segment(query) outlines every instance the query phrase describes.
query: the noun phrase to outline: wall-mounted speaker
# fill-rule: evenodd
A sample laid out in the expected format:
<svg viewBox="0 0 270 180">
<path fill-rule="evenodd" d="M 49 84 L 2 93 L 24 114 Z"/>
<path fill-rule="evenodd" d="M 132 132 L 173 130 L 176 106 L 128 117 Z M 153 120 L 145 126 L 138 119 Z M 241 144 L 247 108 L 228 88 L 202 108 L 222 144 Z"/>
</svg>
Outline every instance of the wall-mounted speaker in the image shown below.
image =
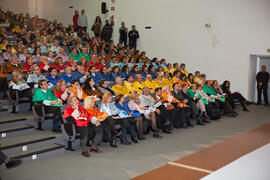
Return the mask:
<svg viewBox="0 0 270 180">
<path fill-rule="evenodd" d="M 101 6 L 101 10 L 102 14 L 106 14 L 108 11 L 106 7 L 106 3 L 104 2 L 102 2 Z"/>
</svg>

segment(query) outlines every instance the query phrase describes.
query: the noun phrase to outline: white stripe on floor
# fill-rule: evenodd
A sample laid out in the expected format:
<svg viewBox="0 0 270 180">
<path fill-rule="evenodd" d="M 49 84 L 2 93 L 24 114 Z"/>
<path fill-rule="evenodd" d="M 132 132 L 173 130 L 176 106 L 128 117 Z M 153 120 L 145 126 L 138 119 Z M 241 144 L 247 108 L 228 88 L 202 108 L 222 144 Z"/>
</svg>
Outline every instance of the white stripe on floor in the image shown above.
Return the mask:
<svg viewBox="0 0 270 180">
<path fill-rule="evenodd" d="M 168 162 L 169 165 L 171 165 L 185 168 L 194 170 L 204 172 L 209 174 L 213 172 L 213 171 L 208 170 L 195 167 L 182 164 L 173 162 Z"/>
</svg>

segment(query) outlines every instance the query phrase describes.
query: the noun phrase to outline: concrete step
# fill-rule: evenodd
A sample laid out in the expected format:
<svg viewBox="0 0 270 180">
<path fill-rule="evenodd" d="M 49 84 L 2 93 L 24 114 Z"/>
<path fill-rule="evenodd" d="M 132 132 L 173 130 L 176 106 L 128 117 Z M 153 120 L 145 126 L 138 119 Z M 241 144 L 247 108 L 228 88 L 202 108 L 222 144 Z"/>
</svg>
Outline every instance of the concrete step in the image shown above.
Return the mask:
<svg viewBox="0 0 270 180">
<path fill-rule="evenodd" d="M 20 126 L 11 128 L 1 129 L 0 128 L 0 132 L 1 138 L 5 138 L 10 137 L 22 135 L 22 134 L 33 133 L 35 129 L 35 127 L 31 125 L 24 125 Z"/>
<path fill-rule="evenodd" d="M 19 118 L 17 119 L 12 119 L 0 121 L 0 125 L 1 129 L 3 129 L 15 127 L 24 125 L 28 124 L 28 120 L 25 118 Z"/>
<path fill-rule="evenodd" d="M 10 138 L 11 139 L 9 140 L 14 142 L 10 143 L 2 144 L 0 148 L 0 150 L 8 156 L 24 152 L 28 152 L 37 148 L 55 143 L 56 143 L 56 137 L 54 136 L 46 136 L 48 137 L 34 138 L 28 138 L 23 141 L 17 141 L 13 138 L 14 139 Z"/>
<path fill-rule="evenodd" d="M 25 152 L 10 156 L 8 157 L 11 158 L 21 159 L 23 160 L 23 164 L 31 162 L 37 160 L 46 159 L 54 156 L 59 155 L 65 152 L 65 146 L 60 144 L 55 144 L 57 143 L 49 145 L 48 145 L 34 150 Z"/>
</svg>

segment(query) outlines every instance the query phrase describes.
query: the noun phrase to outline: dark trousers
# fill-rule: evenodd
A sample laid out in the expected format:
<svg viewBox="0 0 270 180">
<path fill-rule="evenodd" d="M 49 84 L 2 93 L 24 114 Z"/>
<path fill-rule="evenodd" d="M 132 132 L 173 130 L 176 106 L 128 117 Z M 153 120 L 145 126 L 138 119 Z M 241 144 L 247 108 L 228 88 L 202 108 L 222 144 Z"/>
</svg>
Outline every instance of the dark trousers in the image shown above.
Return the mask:
<svg viewBox="0 0 270 180">
<path fill-rule="evenodd" d="M 43 109 L 42 111 L 43 105 L 44 107 L 45 114 L 52 113 L 53 113 L 53 123 L 52 127 L 53 129 L 57 129 L 60 128 L 61 116 L 61 107 L 53 106 L 45 106 L 43 104 L 37 103 L 34 106 L 35 110 L 39 116 L 43 116 Z"/>
<path fill-rule="evenodd" d="M 115 127 L 115 123 L 113 118 L 112 117 L 108 117 L 103 121 L 101 121 L 101 125 L 96 127 L 95 128 L 96 133 L 91 135 L 91 139 L 93 139 L 97 133 L 98 132 L 99 134 L 101 130 L 105 136 L 101 138 L 101 140 L 104 139 L 106 141 L 113 141 L 111 140 L 116 139 L 117 131 Z M 101 142 L 99 138 L 99 135 L 97 140 L 96 138 L 96 142 L 99 143 Z"/>
<path fill-rule="evenodd" d="M 127 39 L 119 39 L 119 43 L 123 45 L 124 45 L 125 48 L 127 45 Z"/>
<path fill-rule="evenodd" d="M 7 78 L 0 78 L 0 92 L 4 93 L 3 94 L 3 97 L 7 97 L 8 83 Z"/>
<path fill-rule="evenodd" d="M 156 113 L 155 113 L 156 115 L 157 127 L 163 130 L 170 128 L 170 124 L 171 124 L 169 119 L 170 119 L 168 110 L 167 109 L 164 105 L 162 105 L 158 107 L 159 108 L 156 108 L 160 110 L 160 114 Z"/>
<path fill-rule="evenodd" d="M 198 115 L 198 110 L 197 106 L 195 102 L 189 100 L 187 103 L 188 106 L 190 106 L 192 114 L 191 113 L 192 119 L 196 119 Z"/>
<path fill-rule="evenodd" d="M 100 33 L 95 33 L 95 37 L 98 38 L 100 37 Z"/>
<path fill-rule="evenodd" d="M 89 137 L 87 141 L 88 142 L 90 140 L 94 141 L 97 145 L 100 145 L 102 141 L 103 136 L 103 132 L 105 127 L 102 123 L 100 126 L 97 126 L 91 123 L 89 123 Z"/>
<path fill-rule="evenodd" d="M 217 99 L 216 100 L 216 101 L 220 106 L 222 110 L 223 110 L 225 114 L 229 114 L 233 112 L 232 106 L 231 105 L 227 99 L 223 102 Z"/>
<path fill-rule="evenodd" d="M 261 87 L 257 87 L 258 95 L 258 99 L 257 103 L 260 104 L 261 104 L 261 95 L 263 92 L 264 100 L 265 104 L 268 105 L 269 104 L 268 99 L 268 87 L 269 86 L 265 85 Z"/>
<path fill-rule="evenodd" d="M 136 50 L 137 44 L 136 40 L 134 41 L 129 41 L 130 50 L 131 49 L 132 49 Z"/>
<path fill-rule="evenodd" d="M 235 102 L 234 104 L 235 100 L 238 100 L 242 106 L 243 107 L 245 107 L 245 103 L 246 99 L 242 96 L 243 95 L 237 92 L 236 92 L 232 94 L 228 97 L 228 100 L 234 110 L 235 108 Z"/>
<path fill-rule="evenodd" d="M 137 136 L 135 131 L 132 125 L 131 124 L 132 121 L 134 121 L 133 118 L 125 118 L 121 119 L 114 119 L 115 123 L 116 124 L 120 124 L 121 126 L 121 140 L 126 140 L 127 136 L 127 129 L 128 129 L 132 138 L 136 137 Z"/>
<path fill-rule="evenodd" d="M 79 27 L 85 32 L 87 32 L 87 27 Z"/>
<path fill-rule="evenodd" d="M 45 106 L 45 113 L 53 113 L 53 129 L 57 129 L 60 128 L 61 116 L 61 108 L 56 106 Z"/>
<path fill-rule="evenodd" d="M 171 124 L 171 128 L 174 127 L 180 127 L 185 125 L 189 120 L 190 113 L 188 108 L 183 108 L 175 107 L 174 109 L 170 110 L 172 122 Z"/>
<path fill-rule="evenodd" d="M 0 165 L 4 163 L 8 157 L 1 151 L 0 152 Z"/>
<path fill-rule="evenodd" d="M 76 133 L 79 133 L 80 135 L 80 145 L 82 146 L 86 146 L 88 141 L 90 138 L 90 132 L 92 129 L 90 127 L 91 124 L 89 123 L 87 127 L 83 126 L 80 127 L 76 126 Z"/>
</svg>

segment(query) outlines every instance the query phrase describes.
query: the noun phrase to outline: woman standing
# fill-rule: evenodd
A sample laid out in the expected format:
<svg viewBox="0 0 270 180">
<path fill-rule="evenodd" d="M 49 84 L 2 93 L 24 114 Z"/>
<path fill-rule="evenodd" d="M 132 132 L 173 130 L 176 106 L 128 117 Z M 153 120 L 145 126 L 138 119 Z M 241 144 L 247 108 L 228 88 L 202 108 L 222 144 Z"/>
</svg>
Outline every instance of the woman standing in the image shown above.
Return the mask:
<svg viewBox="0 0 270 180">
<path fill-rule="evenodd" d="M 101 27 L 102 25 L 100 16 L 97 16 L 93 25 L 92 26 L 91 30 L 94 32 L 96 38 L 99 38 L 101 31 Z"/>
</svg>

